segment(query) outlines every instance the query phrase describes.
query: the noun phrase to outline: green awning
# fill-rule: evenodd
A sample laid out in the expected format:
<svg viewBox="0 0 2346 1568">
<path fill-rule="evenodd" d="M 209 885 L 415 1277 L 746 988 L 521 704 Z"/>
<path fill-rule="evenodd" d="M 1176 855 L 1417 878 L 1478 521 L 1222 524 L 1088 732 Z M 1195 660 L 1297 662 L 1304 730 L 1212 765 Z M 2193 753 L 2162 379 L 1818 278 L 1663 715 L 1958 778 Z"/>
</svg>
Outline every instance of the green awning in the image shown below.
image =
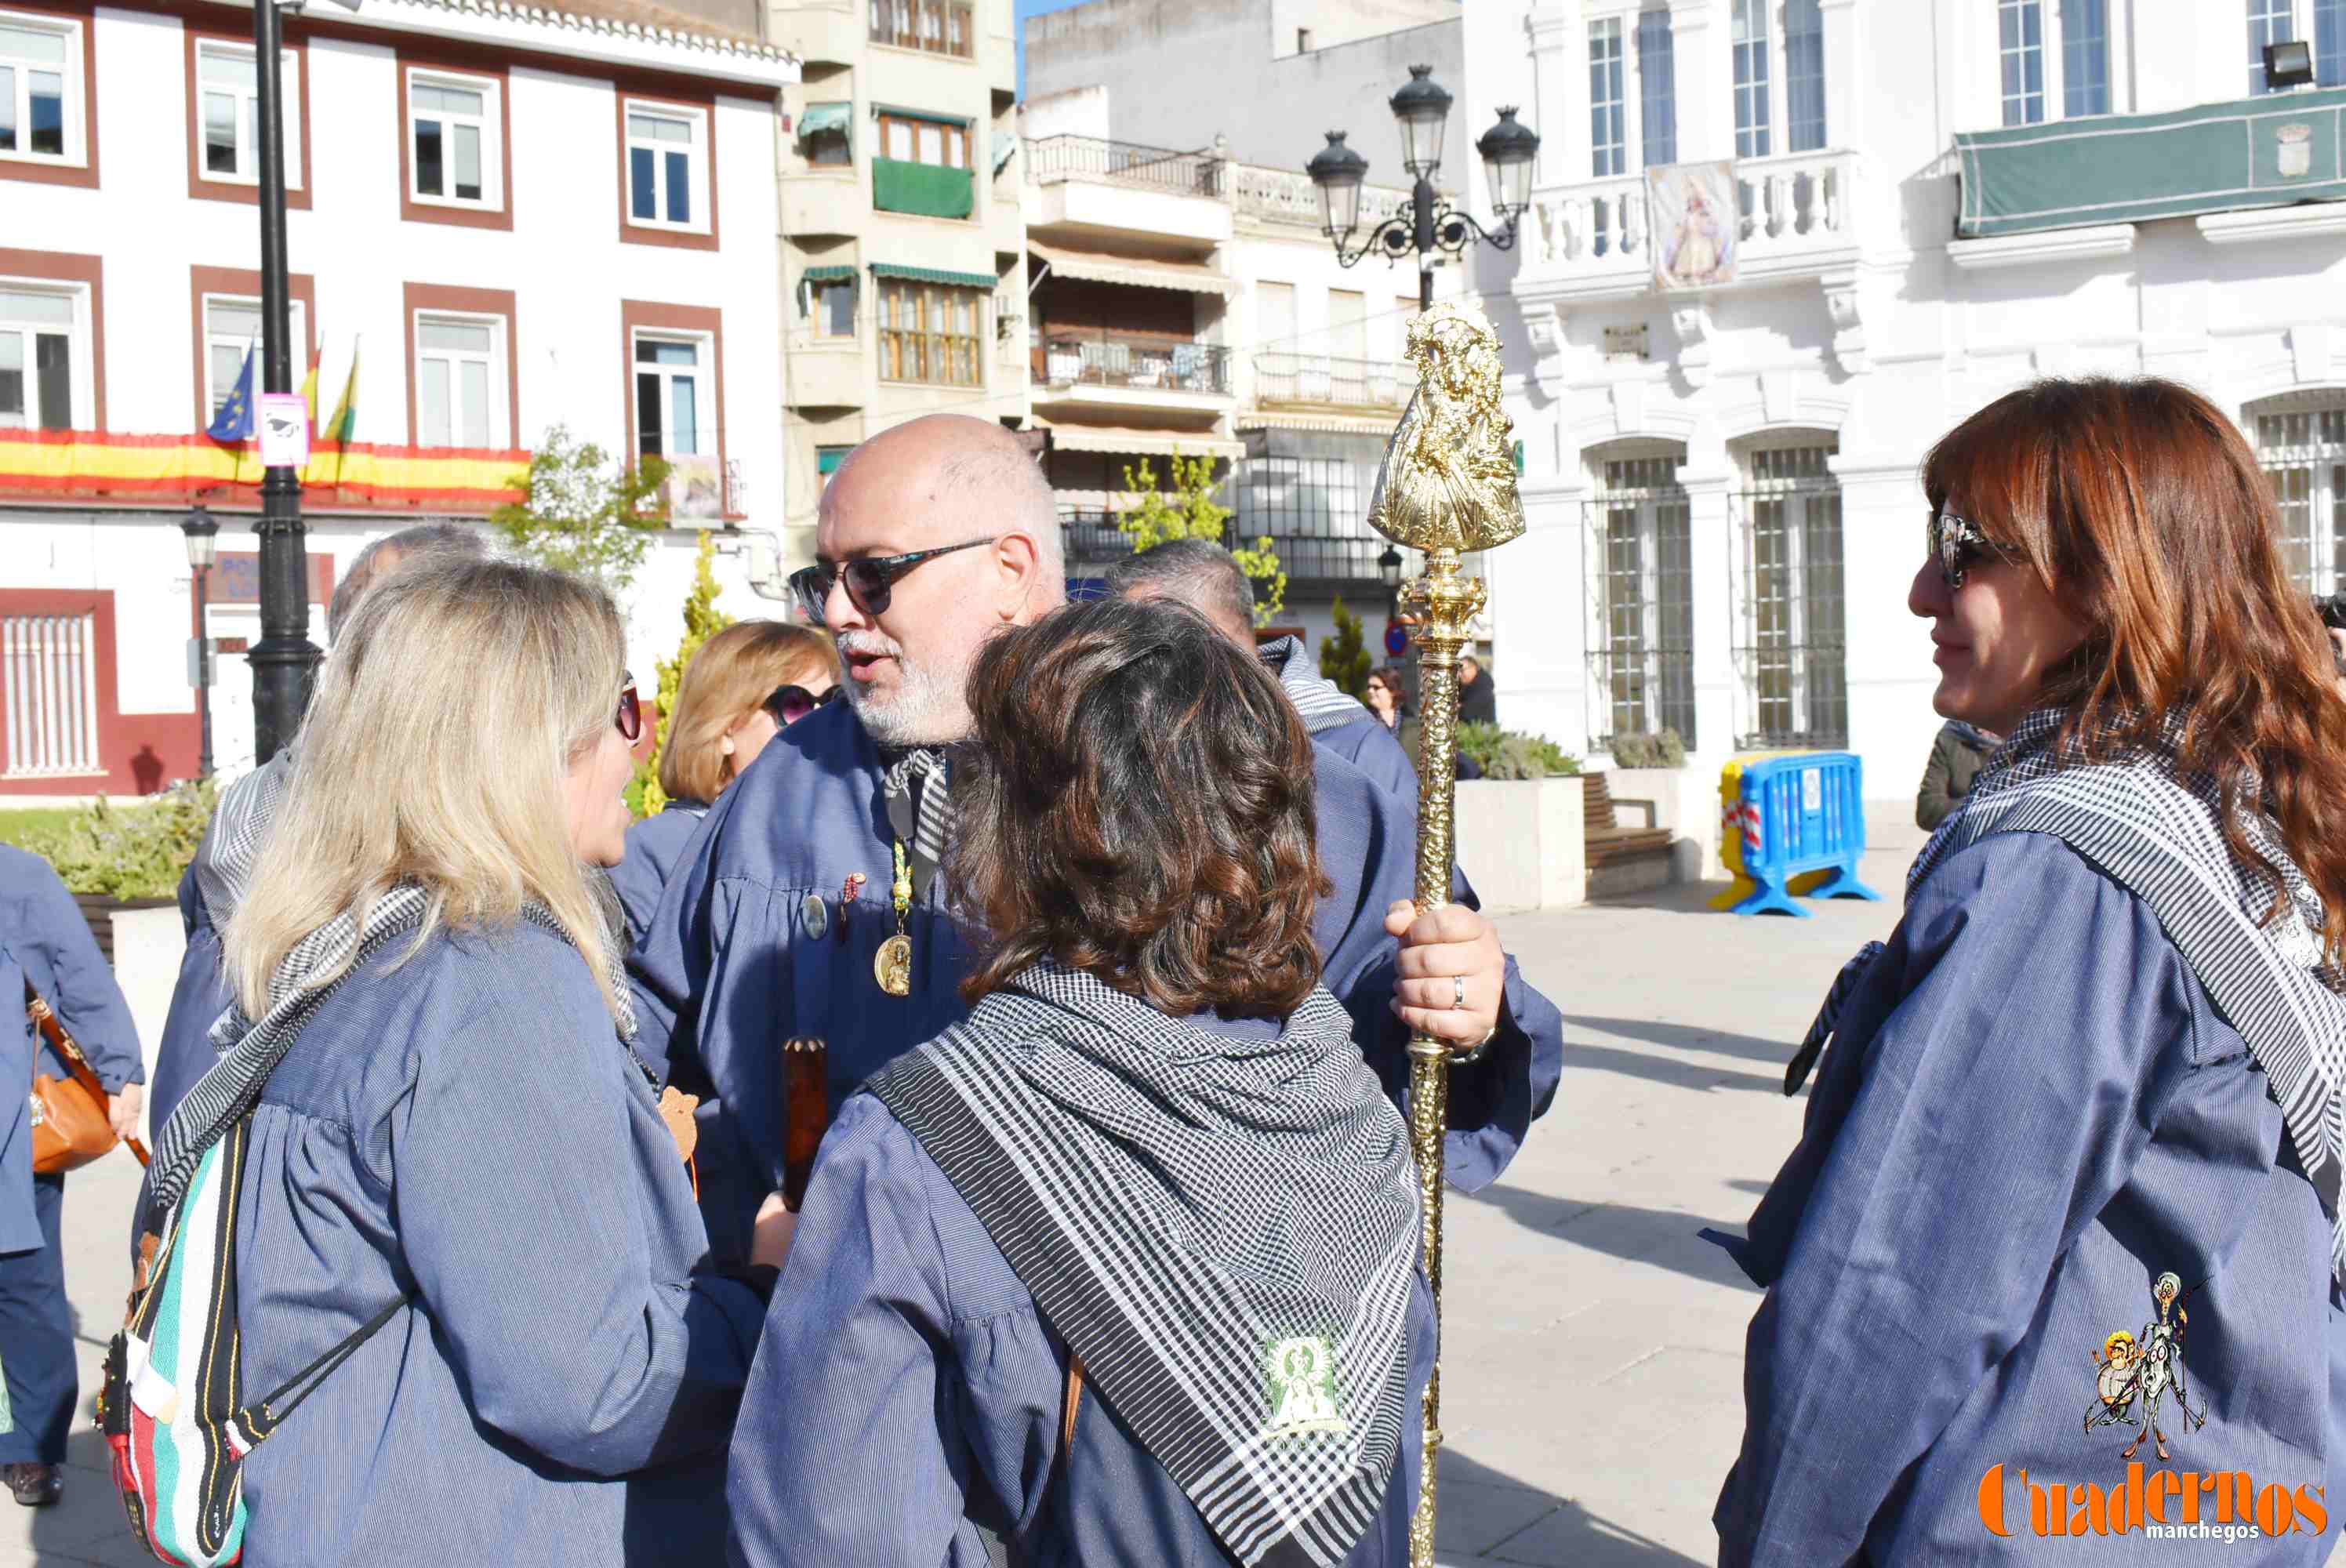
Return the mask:
<svg viewBox="0 0 2346 1568">
<path fill-rule="evenodd" d="M 870 270 L 875 278 L 931 283 L 944 286 L 992 290 L 999 280 L 993 274 L 957 271 L 874 261 Z"/>
<path fill-rule="evenodd" d="M 974 123 L 970 117 L 926 110 L 886 104 L 873 104 L 873 112 L 896 117 L 957 127 L 969 127 Z"/>
<path fill-rule="evenodd" d="M 852 104 L 845 102 L 807 104 L 799 122 L 798 134 L 801 139 L 827 132 L 851 135 Z"/>
<path fill-rule="evenodd" d="M 873 203 L 878 209 L 949 219 L 965 219 L 973 215 L 974 205 L 974 180 L 969 169 L 881 158 L 871 159 L 873 171 Z"/>
<path fill-rule="evenodd" d="M 852 280 L 857 276 L 857 269 L 851 265 L 825 265 L 808 268 L 801 274 L 802 279 L 810 283 Z"/>
<path fill-rule="evenodd" d="M 1962 184 L 1957 237 L 1972 239 L 2346 199 L 2346 87 L 2259 97 L 2153 114 L 2110 116 L 1960 134 L 1954 138 Z"/>
</svg>

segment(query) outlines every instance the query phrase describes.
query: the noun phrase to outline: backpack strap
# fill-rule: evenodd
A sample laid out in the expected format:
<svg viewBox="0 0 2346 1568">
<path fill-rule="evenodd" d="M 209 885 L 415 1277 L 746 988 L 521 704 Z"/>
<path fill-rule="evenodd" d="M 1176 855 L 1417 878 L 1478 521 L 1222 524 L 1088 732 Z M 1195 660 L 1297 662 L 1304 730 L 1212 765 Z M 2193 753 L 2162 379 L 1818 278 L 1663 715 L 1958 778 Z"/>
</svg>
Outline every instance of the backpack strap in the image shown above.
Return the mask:
<svg viewBox="0 0 2346 1568">
<path fill-rule="evenodd" d="M 414 1299 L 412 1295 L 404 1295 L 390 1302 L 348 1337 L 332 1347 L 244 1413 L 242 1422 L 256 1442 L 268 1435 L 310 1396 L 319 1385 Z"/>
</svg>

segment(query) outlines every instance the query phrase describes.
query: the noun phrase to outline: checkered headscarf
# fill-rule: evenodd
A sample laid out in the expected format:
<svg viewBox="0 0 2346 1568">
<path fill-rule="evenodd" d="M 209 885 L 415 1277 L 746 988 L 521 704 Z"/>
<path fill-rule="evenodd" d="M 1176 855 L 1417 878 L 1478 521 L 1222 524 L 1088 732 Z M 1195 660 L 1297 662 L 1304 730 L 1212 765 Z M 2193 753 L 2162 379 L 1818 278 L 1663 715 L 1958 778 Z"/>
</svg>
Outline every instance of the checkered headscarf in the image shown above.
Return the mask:
<svg viewBox="0 0 2346 1568">
<path fill-rule="evenodd" d="M 1992 832 L 2035 831 L 2053 834 L 2147 903 L 2214 1003 L 2263 1069 L 2300 1164 L 2333 1222 L 2333 1272 L 2346 1284 L 2346 1216 L 2341 1209 L 2341 1172 L 2346 1166 L 2346 980 L 2324 958 L 2321 903 L 2265 816 L 2252 806 L 2238 819 L 2249 842 L 2280 873 L 2286 897 L 2281 916 L 2266 923 L 2271 883 L 2229 854 L 2219 830 L 2222 805 L 2215 779 L 2179 773 L 2174 759 L 2183 718 L 2170 715 L 2162 743 L 2139 754 L 2103 763 L 2084 763 L 2059 747 L 2063 711 L 2045 708 L 2030 715 L 1989 760 L 1959 810 L 1937 829 L 1908 874 L 1908 897 L 1948 855 Z M 2243 797 L 2252 803 L 2259 795 L 2250 780 Z"/>
<path fill-rule="evenodd" d="M 1350 1017 L 1324 989 L 1315 989 L 1275 1041 L 1239 1040 L 1169 1017 L 1091 977 L 1044 962 L 979 1003 L 966 1021 L 891 1065 L 868 1084 L 943 1168 L 1107 1401 L 1240 1563 L 1338 1563 L 1366 1533 L 1383 1502 L 1412 1402 L 1408 1397 L 1408 1312 L 1418 1250 L 1419 1211 L 1406 1127 L 1352 1044 Z M 1298 1420 L 1292 1370 L 1311 1367 L 1314 1420 Z"/>
</svg>

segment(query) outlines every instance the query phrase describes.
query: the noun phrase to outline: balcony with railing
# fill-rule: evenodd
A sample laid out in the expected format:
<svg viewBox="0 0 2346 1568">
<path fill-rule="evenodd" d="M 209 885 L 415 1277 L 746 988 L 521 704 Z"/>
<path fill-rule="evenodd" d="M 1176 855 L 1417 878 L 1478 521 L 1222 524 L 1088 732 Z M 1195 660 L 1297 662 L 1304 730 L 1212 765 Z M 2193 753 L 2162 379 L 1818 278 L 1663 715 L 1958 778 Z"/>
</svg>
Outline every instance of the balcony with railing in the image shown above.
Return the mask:
<svg viewBox="0 0 2346 1568">
<path fill-rule="evenodd" d="M 1209 246 L 1226 240 L 1231 233 L 1230 209 L 1223 191 L 1224 161 L 1209 151 L 1181 151 L 1074 135 L 1057 135 L 1030 139 L 1024 144 L 1026 182 L 1036 188 L 1027 217 L 1029 229 L 1060 239 L 1099 238 L 1139 232 L 1178 242 Z"/>
<path fill-rule="evenodd" d="M 1663 270 L 1655 259 L 1658 247 L 1667 261 L 1673 236 L 1656 232 L 1647 169 L 1631 174 L 1537 189 L 1522 223 L 1523 264 L 1515 290 L 1565 299 L 1623 298 L 1650 289 Z M 1829 149 L 1733 162 L 1734 210 L 1723 219 L 1732 239 L 1731 275 L 1724 283 L 1770 281 L 1817 275 L 1853 261 L 1857 251 L 1855 190 L 1857 154 Z"/>
<path fill-rule="evenodd" d="M 1308 176 L 1297 169 L 1232 162 L 1225 167 L 1221 183 L 1238 216 L 1257 223 L 1302 227 L 1319 232 L 1323 223 L 1319 190 Z M 1359 220 L 1362 232 L 1411 208 L 1412 192 L 1407 188 L 1363 185 L 1359 196 Z"/>
<path fill-rule="evenodd" d="M 1404 362 L 1267 351 L 1253 356 L 1255 402 L 1261 407 L 1330 410 L 1365 412 L 1395 412 L 1405 405 L 1416 383 L 1414 368 Z"/>
<path fill-rule="evenodd" d="M 1115 335 L 1047 332 L 1041 346 L 1030 351 L 1030 372 L 1035 407 L 1072 406 L 1211 415 L 1223 412 L 1232 393 L 1229 351 L 1211 344 L 1145 340 Z"/>
</svg>

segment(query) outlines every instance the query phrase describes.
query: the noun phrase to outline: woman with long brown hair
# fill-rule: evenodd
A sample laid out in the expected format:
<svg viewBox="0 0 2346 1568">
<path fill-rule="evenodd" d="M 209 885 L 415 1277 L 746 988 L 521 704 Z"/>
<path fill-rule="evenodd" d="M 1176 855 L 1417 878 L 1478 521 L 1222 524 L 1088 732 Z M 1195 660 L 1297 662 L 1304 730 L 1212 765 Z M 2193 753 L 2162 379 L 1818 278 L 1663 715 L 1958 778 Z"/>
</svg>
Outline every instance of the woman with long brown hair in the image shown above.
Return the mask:
<svg viewBox="0 0 2346 1568">
<path fill-rule="evenodd" d="M 1417 1488 L 1418 1400 L 1432 1368 L 1432 1301 L 1416 1266 L 1417 1209 L 1406 1131 L 1321 979 L 1312 916 L 1327 885 L 1316 852 L 1312 741 L 1270 670 L 1184 605 L 1113 600 L 1071 606 L 990 640 L 968 677 L 974 742 L 955 756 L 953 878 L 991 944 L 963 987 L 970 1016 L 885 1068 L 846 1104 L 825 1141 L 741 1411 L 729 1481 L 735 1563 L 926 1568 L 985 1562 L 988 1532 L 1026 1565 L 1314 1563 L 1400 1568 Z"/>
<path fill-rule="evenodd" d="M 2145 1521 L 2258 1530 L 2259 1563 L 2324 1561 L 2331 1474 L 2346 1474 L 2346 1328 L 2341 1319 L 2340 1169 L 2346 1128 L 2346 715 L 2320 624 L 2283 563 L 2270 487 L 2240 434 L 2204 397 L 2168 382 L 2041 382 L 1992 403 L 1941 440 L 1925 463 L 1929 550 L 1908 605 L 1933 626 L 1939 713 L 2007 737 L 1914 864 L 1898 930 L 1849 967 L 1810 1039 L 1830 1034 L 1801 1139 L 1733 1250 L 1766 1295 L 1747 1339 L 1745 1440 L 1715 1512 L 1724 1564 L 2135 1558 Z M 1805 1048 L 1787 1083 L 1794 1090 L 1814 1058 Z"/>
</svg>

